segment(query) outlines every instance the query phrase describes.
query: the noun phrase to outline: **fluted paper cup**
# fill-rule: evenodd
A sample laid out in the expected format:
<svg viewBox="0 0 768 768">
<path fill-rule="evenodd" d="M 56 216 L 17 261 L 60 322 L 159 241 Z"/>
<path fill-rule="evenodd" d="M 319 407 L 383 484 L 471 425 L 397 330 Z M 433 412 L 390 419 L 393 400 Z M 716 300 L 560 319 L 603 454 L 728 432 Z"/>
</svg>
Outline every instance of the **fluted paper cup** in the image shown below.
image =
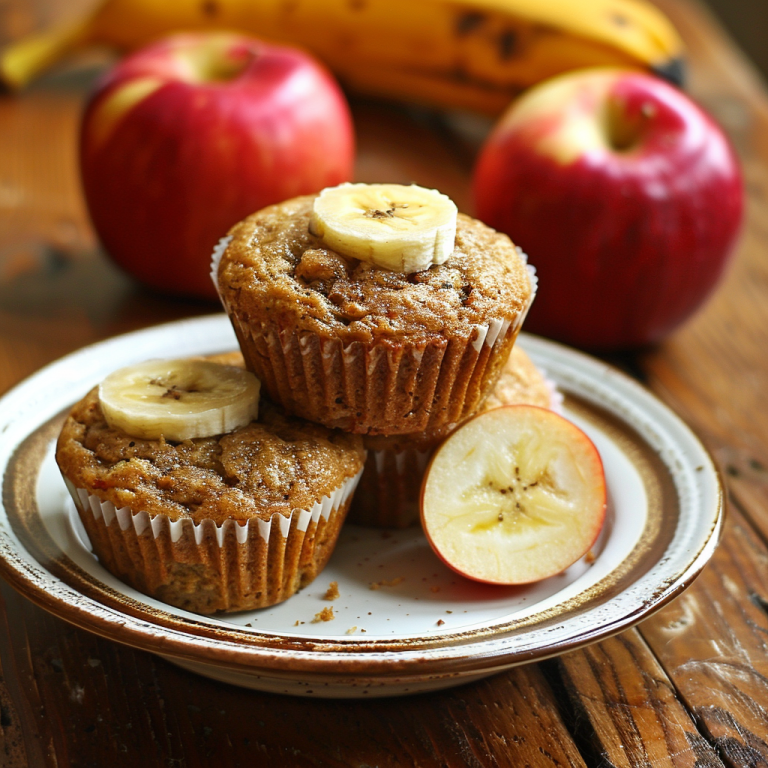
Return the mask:
<svg viewBox="0 0 768 768">
<path fill-rule="evenodd" d="M 410 434 L 437 430 L 462 420 L 474 412 L 492 388 L 505 364 L 535 294 L 537 282 L 534 269 L 528 266 L 531 289 L 529 303 L 516 316 L 495 318 L 486 324 L 470 326 L 453 335 L 448 334 L 425 341 L 378 339 L 345 343 L 339 338 L 328 337 L 281 322 L 280 317 L 245 318 L 219 294 L 231 321 L 247 366 L 257 375 L 269 396 L 291 413 L 326 426 L 360 434 L 377 435 Z M 212 276 L 217 287 L 218 264 L 229 242 L 225 237 L 217 246 L 212 259 Z"/>
<path fill-rule="evenodd" d="M 312 581 L 322 569 L 331 555 L 360 477 L 361 471 L 307 509 L 294 509 L 289 516 L 276 512 L 266 519 L 252 518 L 244 521 L 226 520 L 221 525 L 210 519 L 194 522 L 188 518 L 172 520 L 165 514 L 148 515 L 145 511 L 120 508 L 65 480 L 95 553 L 106 569 L 137 590 L 177 607 L 200 613 L 229 612 L 261 608 L 281 602 Z"/>
</svg>

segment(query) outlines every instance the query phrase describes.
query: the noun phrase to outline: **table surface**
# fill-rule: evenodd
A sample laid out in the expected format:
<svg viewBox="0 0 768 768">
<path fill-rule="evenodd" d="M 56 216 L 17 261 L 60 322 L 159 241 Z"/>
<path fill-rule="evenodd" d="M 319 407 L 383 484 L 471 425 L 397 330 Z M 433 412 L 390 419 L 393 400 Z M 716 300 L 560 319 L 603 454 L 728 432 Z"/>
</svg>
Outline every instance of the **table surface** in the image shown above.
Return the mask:
<svg viewBox="0 0 768 768">
<path fill-rule="evenodd" d="M 549 661 L 522 666 L 472 685 L 416 697 L 361 702 L 300 700 L 237 689 L 189 674 L 155 656 L 107 641 L 51 616 L 0 582 L 0 766 L 134 766 L 140 758 L 148 766 L 260 765 L 265 766 L 768 766 L 768 348 L 768 97 L 759 79 L 710 16 L 690 0 L 658 0 L 683 35 L 690 53 L 690 92 L 723 124 L 744 163 L 749 212 L 738 254 L 721 288 L 702 312 L 659 347 L 614 359 L 681 415 L 703 440 L 720 466 L 727 488 L 728 516 L 721 545 L 702 575 L 681 597 L 637 627 L 605 641 Z M 50 361 L 97 339 L 164 321 L 211 312 L 215 307 L 157 296 L 141 289 L 111 266 L 98 249 L 78 185 L 75 149 L 79 112 L 99 63 L 90 59 L 47 76 L 22 95 L 0 100 L 0 393 Z M 383 103 L 355 102 L 354 109 L 359 141 L 358 180 L 412 181 L 442 189 L 469 210 L 467 180 L 476 146 L 459 138 L 439 115 L 409 112 Z M 9 2 L 0 9 L 1 36 L 7 39 L 46 19 L 45 2 Z"/>
</svg>

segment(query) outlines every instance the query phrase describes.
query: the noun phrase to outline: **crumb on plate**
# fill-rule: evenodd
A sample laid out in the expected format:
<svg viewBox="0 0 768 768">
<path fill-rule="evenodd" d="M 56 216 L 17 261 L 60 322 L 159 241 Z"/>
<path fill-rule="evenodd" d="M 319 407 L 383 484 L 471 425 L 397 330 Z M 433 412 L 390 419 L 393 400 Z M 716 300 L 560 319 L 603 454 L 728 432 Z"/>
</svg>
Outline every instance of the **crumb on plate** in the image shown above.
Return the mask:
<svg viewBox="0 0 768 768">
<path fill-rule="evenodd" d="M 404 577 L 398 577 L 388 580 L 382 580 L 377 582 L 373 582 L 368 586 L 372 590 L 377 590 L 383 587 L 388 587 L 395 586 L 399 584 L 404 581 Z"/>
<path fill-rule="evenodd" d="M 316 614 L 312 620 L 312 623 L 317 623 L 330 621 L 336 618 L 335 617 L 332 607 L 326 607 Z"/>
</svg>

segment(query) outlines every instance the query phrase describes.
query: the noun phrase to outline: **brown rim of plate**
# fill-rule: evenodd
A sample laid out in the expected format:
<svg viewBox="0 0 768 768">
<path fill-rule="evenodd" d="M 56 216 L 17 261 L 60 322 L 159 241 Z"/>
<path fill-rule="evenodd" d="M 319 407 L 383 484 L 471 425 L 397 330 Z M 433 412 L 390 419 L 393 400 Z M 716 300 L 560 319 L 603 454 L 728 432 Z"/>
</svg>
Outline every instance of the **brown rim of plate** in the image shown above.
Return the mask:
<svg viewBox="0 0 768 768">
<path fill-rule="evenodd" d="M 620 567 L 579 595 L 549 610 L 482 629 L 399 640 L 333 641 L 275 635 L 208 624 L 203 616 L 197 621 L 141 603 L 104 585 L 63 554 L 40 519 L 35 496 L 36 479 L 45 454 L 61 427 L 62 414 L 33 431 L 18 447 L 8 466 L 3 486 L 4 501 L 13 530 L 29 553 L 47 570 L 82 595 L 120 616 L 131 616 L 150 625 L 142 630 L 92 613 L 84 604 L 63 602 L 24 576 L 28 564 L 0 558 L 0 572 L 13 586 L 43 608 L 72 623 L 103 636 L 134 647 L 197 662 L 206 662 L 254 673 L 261 668 L 278 678 L 282 670 L 289 677 L 298 670 L 342 677 L 363 674 L 401 675 L 412 667 L 419 678 L 433 671 L 440 676 L 496 668 L 552 656 L 623 630 L 669 602 L 697 576 L 717 540 L 722 524 L 722 504 L 706 543 L 692 561 L 701 565 L 666 579 L 645 603 L 630 614 L 620 616 L 614 625 L 586 632 L 557 645 L 531 649 L 525 653 L 502 651 L 480 659 L 474 654 L 430 661 L 428 657 L 380 660 L 366 659 L 365 654 L 428 650 L 473 644 L 486 638 L 498 639 L 525 631 L 533 623 L 539 628 L 561 623 L 572 613 L 607 602 L 659 561 L 675 533 L 680 510 L 675 486 L 668 468 L 637 432 L 612 413 L 571 395 L 567 397 L 567 409 L 601 426 L 630 458 L 642 477 L 649 500 L 648 518 L 640 540 Z M 323 655 L 336 652 L 345 654 L 342 670 L 337 659 L 328 659 Z M 346 657 L 357 652 L 362 658 Z"/>
<path fill-rule="evenodd" d="M 84 629 L 128 645 L 183 660 L 243 671 L 255 676 L 262 670 L 271 677 L 291 677 L 300 672 L 345 679 L 367 675 L 392 682 L 394 678 L 464 676 L 483 671 L 488 673 L 523 662 L 550 657 L 619 632 L 667 604 L 696 578 L 716 547 L 724 523 L 723 485 L 716 467 L 705 447 L 677 416 L 634 380 L 597 360 L 554 343 L 521 334 L 521 342 L 534 346 L 548 372 L 568 395 L 566 407 L 597 425 L 632 454 L 632 460 L 645 484 L 649 502 L 648 518 L 640 542 L 621 565 L 595 586 L 548 611 L 478 629 L 398 640 L 333 640 L 261 633 L 177 616 L 114 591 L 78 567 L 53 542 L 38 512 L 35 484 L 41 464 L 62 420 L 61 414 L 41 424 L 54 407 L 31 419 L 36 428 L 25 433 L 24 417 L 35 412 L 50 388 L 47 379 L 77 364 L 88 373 L 70 384 L 85 387 L 85 379 L 104 374 L 105 359 L 129 344 L 147 356 L 178 344 L 180 354 L 210 354 L 222 350 L 226 317 L 220 314 L 153 327 L 92 345 L 45 367 L 1 398 L 10 407 L 0 422 L 0 431 L 19 435 L 3 470 L 3 501 L 10 524 L 34 562 L 23 556 L 6 530 L 0 524 L 0 574 L 17 590 L 48 611 Z M 665 554 L 666 547 L 681 524 L 681 509 L 672 469 L 660 459 L 650 442 L 631 425 L 636 398 L 685 443 L 678 450 L 693 450 L 707 483 L 706 487 L 693 484 L 707 496 L 706 519 L 708 530 L 696 537 L 697 549 Z M 550 630 L 628 591 L 650 568 L 666 564 L 668 572 L 633 602 L 631 609 L 586 625 L 558 642 L 515 647 L 510 641 Z M 64 582 L 67 600 L 50 592 L 52 575 Z M 654 432 L 657 421 L 641 419 L 644 433 Z M 597 379 L 612 378 L 614 383 L 601 389 Z M 609 406 L 596 405 L 603 394 Z M 682 533 L 690 533 L 690 519 Z M 669 559 L 677 561 L 670 572 Z M 65 401 L 53 399 L 61 408 Z"/>
</svg>

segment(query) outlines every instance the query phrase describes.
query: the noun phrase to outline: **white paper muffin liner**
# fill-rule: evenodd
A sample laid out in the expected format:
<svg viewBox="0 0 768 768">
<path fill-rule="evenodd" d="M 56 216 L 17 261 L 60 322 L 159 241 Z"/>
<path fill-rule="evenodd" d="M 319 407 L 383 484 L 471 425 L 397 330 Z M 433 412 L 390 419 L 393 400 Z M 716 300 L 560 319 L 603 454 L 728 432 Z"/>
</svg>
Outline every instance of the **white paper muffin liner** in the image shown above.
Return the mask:
<svg viewBox="0 0 768 768">
<path fill-rule="evenodd" d="M 361 470 L 308 509 L 295 508 L 289 516 L 274 512 L 267 520 L 252 518 L 242 524 L 230 519 L 218 524 L 210 518 L 196 523 L 188 518 L 172 520 L 165 514 L 152 515 L 126 507 L 119 508 L 64 479 L 95 552 L 107 570 L 141 591 L 182 608 L 205 613 L 221 610 L 249 610 L 280 602 L 311 581 L 323 567 L 332 550 L 356 487 L 362 474 Z"/>
<path fill-rule="evenodd" d="M 219 266 L 223 255 L 232 239 L 232 236 L 228 235 L 227 236 L 220 238 L 213 251 L 212 255 L 210 275 L 213 283 L 219 293 L 218 274 Z"/>
<path fill-rule="evenodd" d="M 370 527 L 393 528 L 405 528 L 417 523 L 419 519 L 419 491 L 422 479 L 434 449 L 407 447 L 401 450 L 369 450 L 359 493 L 355 496 L 348 518 L 350 523 Z"/>
<path fill-rule="evenodd" d="M 379 340 L 370 343 L 357 341 L 344 343 L 340 338 L 328 338 L 273 319 L 244 318 L 220 296 L 229 315 L 247 366 L 257 375 L 269 396 L 291 413 L 329 427 L 357 433 L 374 435 L 411 434 L 439 429 L 462 420 L 475 411 L 494 383 L 512 347 L 536 292 L 537 281 L 534 269 L 526 264 L 531 290 L 529 302 L 514 318 L 494 318 L 487 323 L 471 326 L 462 334 L 419 342 Z M 230 239 L 222 238 L 212 254 L 211 274 L 218 290 L 218 268 Z"/>
<path fill-rule="evenodd" d="M 560 415 L 563 415 L 564 397 L 562 392 L 557 389 L 557 385 L 547 375 L 546 370 L 539 368 L 550 396 L 550 409 Z"/>
</svg>

